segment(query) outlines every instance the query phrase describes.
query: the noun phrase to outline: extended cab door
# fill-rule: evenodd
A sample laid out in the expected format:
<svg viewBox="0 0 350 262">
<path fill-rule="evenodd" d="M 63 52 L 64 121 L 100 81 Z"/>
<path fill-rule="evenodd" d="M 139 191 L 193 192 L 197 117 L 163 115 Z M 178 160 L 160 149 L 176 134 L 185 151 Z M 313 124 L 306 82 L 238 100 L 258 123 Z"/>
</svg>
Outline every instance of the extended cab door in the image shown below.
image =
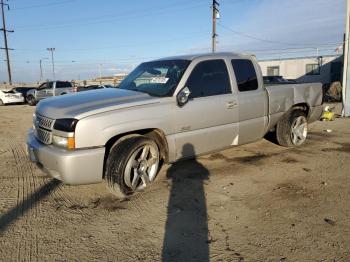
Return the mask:
<svg viewBox="0 0 350 262">
<path fill-rule="evenodd" d="M 182 107 L 177 107 L 175 114 L 175 133 L 176 155 L 176 159 L 209 152 L 224 148 L 234 144 L 238 131 L 237 120 L 238 122 L 237 100 L 236 96 L 232 92 L 229 75 L 225 60 L 220 59 L 208 60 L 196 63 L 185 85 L 190 91 L 189 101 Z"/>
<path fill-rule="evenodd" d="M 71 82 L 65 81 L 56 81 L 55 87 L 54 90 L 54 95 L 56 96 L 65 94 L 73 92 L 72 91 L 72 87 L 73 87 Z"/>
<path fill-rule="evenodd" d="M 243 144 L 255 141 L 263 137 L 265 132 L 268 121 L 268 95 L 263 86 L 261 74 L 258 65 L 249 59 L 232 59 L 231 63 L 235 75 L 237 86 L 238 115 L 239 125 L 238 144 Z"/>
<path fill-rule="evenodd" d="M 36 99 L 39 100 L 43 99 L 51 95 L 48 94 L 50 94 L 50 90 L 52 90 L 52 82 L 47 82 L 42 84 L 41 84 L 36 91 Z"/>
</svg>

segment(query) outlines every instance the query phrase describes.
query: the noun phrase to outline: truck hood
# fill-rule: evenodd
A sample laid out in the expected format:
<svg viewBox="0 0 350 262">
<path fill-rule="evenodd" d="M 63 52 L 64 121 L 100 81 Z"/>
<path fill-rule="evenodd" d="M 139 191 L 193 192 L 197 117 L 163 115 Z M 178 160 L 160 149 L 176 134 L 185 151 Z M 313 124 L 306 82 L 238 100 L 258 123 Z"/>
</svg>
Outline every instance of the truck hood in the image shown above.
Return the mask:
<svg viewBox="0 0 350 262">
<path fill-rule="evenodd" d="M 80 93 L 63 95 L 46 99 L 39 102 L 36 111 L 39 114 L 52 119 L 65 118 L 72 118 L 81 119 L 88 116 L 114 110 L 125 108 L 149 104 L 158 102 L 160 98 L 152 97 L 147 94 L 135 91 L 112 88 L 95 90 Z"/>
</svg>

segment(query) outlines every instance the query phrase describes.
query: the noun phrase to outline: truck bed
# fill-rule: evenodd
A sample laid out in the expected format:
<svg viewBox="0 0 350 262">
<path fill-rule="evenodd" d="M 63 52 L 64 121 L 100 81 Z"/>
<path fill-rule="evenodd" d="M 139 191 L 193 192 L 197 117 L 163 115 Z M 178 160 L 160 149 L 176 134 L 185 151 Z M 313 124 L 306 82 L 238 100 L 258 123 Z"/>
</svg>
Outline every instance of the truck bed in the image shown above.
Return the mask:
<svg viewBox="0 0 350 262">
<path fill-rule="evenodd" d="M 322 83 L 306 83 L 304 84 L 293 84 L 273 85 L 269 85 L 265 86 L 266 91 L 267 89 L 269 100 L 269 113 L 270 119 L 269 128 L 272 128 L 276 123 L 280 117 L 294 105 L 306 103 L 313 113 L 313 108 L 318 108 L 318 111 L 314 113 L 317 115 L 320 107 L 322 107 Z M 315 119 L 310 119 L 310 122 L 317 120 Z"/>
</svg>

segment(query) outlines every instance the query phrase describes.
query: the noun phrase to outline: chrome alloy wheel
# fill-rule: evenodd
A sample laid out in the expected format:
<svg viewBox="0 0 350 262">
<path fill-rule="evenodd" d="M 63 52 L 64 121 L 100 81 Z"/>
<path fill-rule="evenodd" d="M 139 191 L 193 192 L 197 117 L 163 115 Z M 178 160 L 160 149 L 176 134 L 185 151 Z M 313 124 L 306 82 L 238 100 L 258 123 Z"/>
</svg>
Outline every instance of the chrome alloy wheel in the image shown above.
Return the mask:
<svg viewBox="0 0 350 262">
<path fill-rule="evenodd" d="M 151 144 L 146 144 L 134 151 L 128 161 L 125 168 L 124 177 L 124 181 L 126 185 L 134 191 L 142 190 L 143 189 L 152 182 L 153 182 L 157 174 L 158 169 L 159 165 L 159 155 L 158 148 Z"/>
<path fill-rule="evenodd" d="M 295 118 L 292 124 L 292 128 L 291 133 L 292 143 L 297 146 L 300 145 L 305 142 L 307 135 L 308 130 L 307 123 L 307 119 L 303 116 L 299 116 Z"/>
</svg>

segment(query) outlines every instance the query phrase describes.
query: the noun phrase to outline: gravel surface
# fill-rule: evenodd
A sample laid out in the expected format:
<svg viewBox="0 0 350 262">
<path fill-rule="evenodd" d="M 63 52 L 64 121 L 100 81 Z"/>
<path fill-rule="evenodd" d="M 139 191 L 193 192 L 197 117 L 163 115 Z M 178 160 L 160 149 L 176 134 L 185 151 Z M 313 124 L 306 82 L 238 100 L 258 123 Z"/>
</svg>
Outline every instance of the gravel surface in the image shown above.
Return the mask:
<svg viewBox="0 0 350 262">
<path fill-rule="evenodd" d="M 7 261 L 210 261 L 350 261 L 350 119 L 337 119 L 332 122 L 318 122 L 311 125 L 307 143 L 299 148 L 284 148 L 265 140 L 201 157 L 196 160 L 186 161 L 163 167 L 155 184 L 147 190 L 123 202 L 116 200 L 108 191 L 105 184 L 81 186 L 68 186 L 51 179 L 27 160 L 25 149 L 26 130 L 31 127 L 33 108 L 26 105 L 0 107 L 0 261 Z"/>
</svg>

